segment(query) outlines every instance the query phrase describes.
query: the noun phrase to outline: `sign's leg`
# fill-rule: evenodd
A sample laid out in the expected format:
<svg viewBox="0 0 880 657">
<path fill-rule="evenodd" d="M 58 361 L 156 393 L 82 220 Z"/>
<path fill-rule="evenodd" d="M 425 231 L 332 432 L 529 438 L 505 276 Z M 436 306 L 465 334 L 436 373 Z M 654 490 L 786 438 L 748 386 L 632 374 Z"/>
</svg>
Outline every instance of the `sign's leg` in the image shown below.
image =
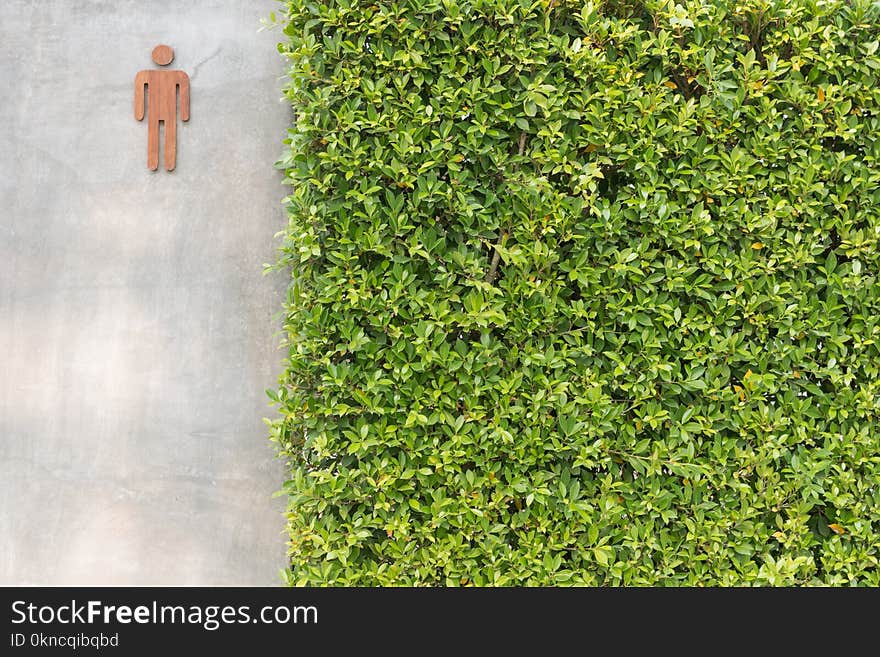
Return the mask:
<svg viewBox="0 0 880 657">
<path fill-rule="evenodd" d="M 164 164 L 167 171 L 174 170 L 176 163 L 176 120 L 164 121 Z"/>
<path fill-rule="evenodd" d="M 159 121 L 150 117 L 148 123 L 148 155 L 147 160 L 149 170 L 158 170 L 159 144 Z"/>
</svg>

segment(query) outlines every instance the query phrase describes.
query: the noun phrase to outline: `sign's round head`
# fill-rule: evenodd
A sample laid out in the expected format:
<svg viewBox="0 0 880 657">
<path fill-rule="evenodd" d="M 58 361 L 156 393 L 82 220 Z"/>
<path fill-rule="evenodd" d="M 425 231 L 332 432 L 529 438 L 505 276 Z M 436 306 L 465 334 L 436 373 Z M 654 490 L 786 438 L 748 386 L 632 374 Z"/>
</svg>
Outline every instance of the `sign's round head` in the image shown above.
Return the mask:
<svg viewBox="0 0 880 657">
<path fill-rule="evenodd" d="M 174 57 L 174 51 L 170 46 L 164 45 L 157 45 L 152 52 L 152 59 L 157 65 L 164 66 L 170 63 Z"/>
</svg>

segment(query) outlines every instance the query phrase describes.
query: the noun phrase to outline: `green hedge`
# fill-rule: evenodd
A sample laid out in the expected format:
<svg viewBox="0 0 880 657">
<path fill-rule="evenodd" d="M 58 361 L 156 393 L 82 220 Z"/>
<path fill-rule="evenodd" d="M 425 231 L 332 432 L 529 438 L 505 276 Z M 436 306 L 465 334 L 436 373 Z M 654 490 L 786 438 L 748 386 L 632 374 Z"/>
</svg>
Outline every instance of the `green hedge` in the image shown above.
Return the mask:
<svg viewBox="0 0 880 657">
<path fill-rule="evenodd" d="M 285 311 L 286 370 L 270 396 L 280 409 L 271 434 L 289 463 L 290 584 L 349 585 L 599 585 L 880 584 L 880 441 L 876 428 L 880 398 L 880 269 L 879 4 L 861 1 L 748 0 L 734 1 L 408 0 L 287 0 L 281 17 L 295 119 L 281 166 L 292 184 L 279 267 L 292 273 Z"/>
</svg>

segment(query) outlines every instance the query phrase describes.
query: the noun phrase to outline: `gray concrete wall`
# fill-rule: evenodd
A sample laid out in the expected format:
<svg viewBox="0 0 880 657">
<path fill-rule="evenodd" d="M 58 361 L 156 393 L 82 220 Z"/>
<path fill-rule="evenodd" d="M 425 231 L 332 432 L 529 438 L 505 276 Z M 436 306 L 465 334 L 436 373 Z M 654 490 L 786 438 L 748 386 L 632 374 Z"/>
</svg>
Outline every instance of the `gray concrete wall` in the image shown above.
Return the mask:
<svg viewBox="0 0 880 657">
<path fill-rule="evenodd" d="M 279 91 L 284 64 L 274 48 L 281 33 L 260 31 L 260 19 L 279 6 L 270 0 L 5 0 L 0 5 L 0 438 L 0 584 L 277 584 L 285 560 L 283 502 L 270 496 L 283 483 L 283 469 L 274 456 L 262 418 L 271 415 L 263 390 L 273 385 L 282 355 L 276 348 L 283 280 L 262 276 L 262 264 L 274 259 L 275 234 L 285 222 L 281 201 L 286 192 L 274 167 L 290 116 Z M 186 70 L 192 79 L 192 120 L 180 126 L 177 171 L 150 172 L 146 166 L 146 125 L 133 118 L 133 77 L 138 70 L 151 68 L 150 51 L 158 42 L 173 45 L 177 56 L 171 67 Z"/>
</svg>

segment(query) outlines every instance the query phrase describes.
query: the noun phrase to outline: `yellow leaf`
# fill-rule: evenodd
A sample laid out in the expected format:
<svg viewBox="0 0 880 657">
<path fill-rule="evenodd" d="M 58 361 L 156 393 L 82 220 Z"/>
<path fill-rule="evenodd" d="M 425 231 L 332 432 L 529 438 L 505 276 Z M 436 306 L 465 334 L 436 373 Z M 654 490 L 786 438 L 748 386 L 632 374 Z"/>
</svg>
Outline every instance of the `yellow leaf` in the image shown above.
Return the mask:
<svg viewBox="0 0 880 657">
<path fill-rule="evenodd" d="M 753 374 L 751 370 L 749 369 L 748 369 L 743 378 L 746 379 L 752 375 Z"/>
<path fill-rule="evenodd" d="M 829 529 L 831 529 L 835 534 L 840 535 L 844 534 L 845 533 L 845 529 L 841 525 L 834 523 L 828 525 Z"/>
<path fill-rule="evenodd" d="M 755 242 L 751 244 L 751 248 L 756 250 L 760 250 L 764 247 L 763 243 L 759 242 Z"/>
<path fill-rule="evenodd" d="M 820 103 L 825 101 L 825 92 L 823 88 L 819 87 L 817 91 L 817 97 Z"/>
<path fill-rule="evenodd" d="M 677 85 L 673 82 L 669 80 L 667 80 L 663 82 L 664 85 L 671 89 L 677 89 Z"/>
<path fill-rule="evenodd" d="M 773 535 L 777 540 L 781 542 L 785 539 L 785 534 L 781 531 L 776 531 Z"/>
</svg>

